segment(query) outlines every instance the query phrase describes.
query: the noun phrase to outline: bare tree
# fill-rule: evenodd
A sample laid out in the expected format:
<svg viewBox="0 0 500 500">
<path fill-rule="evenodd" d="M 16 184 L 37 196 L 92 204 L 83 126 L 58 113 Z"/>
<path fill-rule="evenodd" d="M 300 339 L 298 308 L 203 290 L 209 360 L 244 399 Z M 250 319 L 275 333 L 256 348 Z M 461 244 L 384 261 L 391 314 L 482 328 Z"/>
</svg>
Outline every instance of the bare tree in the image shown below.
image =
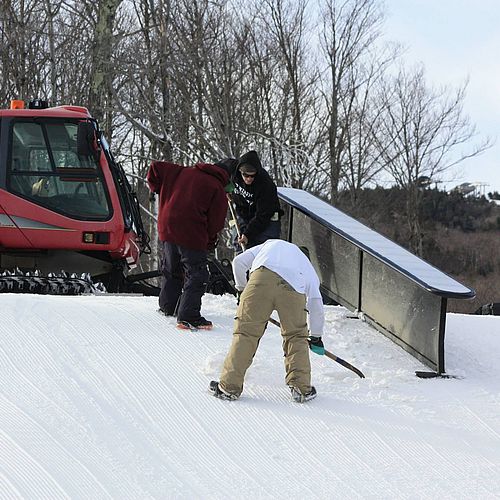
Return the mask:
<svg viewBox="0 0 500 500">
<path fill-rule="evenodd" d="M 128 123 L 130 133 L 135 137 L 140 145 L 140 158 L 142 167 L 135 171 L 138 175 L 144 174 L 147 167 L 147 160 L 153 158 L 172 159 L 173 137 L 172 122 L 175 115 L 172 102 L 172 96 L 175 92 L 172 69 L 174 62 L 170 40 L 173 36 L 171 23 L 172 9 L 168 0 L 161 0 L 155 3 L 148 0 L 143 0 L 126 5 L 130 17 L 126 33 L 124 34 L 115 54 L 115 63 L 121 70 L 117 77 L 114 90 L 114 103 L 118 110 L 125 118 Z M 141 134 L 145 136 L 149 145 L 140 138 Z"/>
<path fill-rule="evenodd" d="M 52 0 L 46 0 L 45 9 L 48 17 L 47 34 L 50 79 L 47 83 L 47 95 L 54 104 L 74 104 L 86 106 L 92 111 L 92 104 L 89 100 L 89 93 L 92 59 L 92 36 L 96 13 L 90 7 L 86 2 L 75 2 L 68 0 L 63 0 L 59 3 Z"/>
<path fill-rule="evenodd" d="M 380 99 L 384 106 L 383 115 L 378 131 L 380 154 L 388 171 L 398 185 L 407 190 L 407 219 L 410 237 L 410 248 L 418 255 L 423 255 L 420 206 L 421 206 L 421 182 L 423 178 L 438 182 L 443 174 L 467 158 L 477 156 L 491 146 L 491 141 L 486 139 L 474 145 L 470 143 L 477 135 L 475 126 L 471 124 L 469 117 L 464 114 L 463 107 L 467 84 L 465 83 L 454 91 L 448 87 L 435 88 L 426 86 L 424 70 L 421 66 L 413 70 L 401 69 L 397 76 L 385 80 L 380 91 Z"/>
<path fill-rule="evenodd" d="M 181 62 L 177 79 L 179 91 L 187 108 L 189 106 L 192 146 L 202 158 L 217 158 L 228 155 L 237 156 L 247 142 L 249 128 L 258 121 L 259 100 L 255 98 L 256 82 L 251 78 L 253 69 L 250 61 L 248 46 L 252 32 L 251 14 L 240 11 L 227 0 L 216 3 L 205 0 L 190 1 L 184 0 L 182 14 L 175 19 L 176 35 L 176 50 Z"/>
<path fill-rule="evenodd" d="M 42 95 L 46 92 L 47 58 L 45 28 L 46 18 L 42 3 L 33 0 L 17 1 L 1 0 L 0 5 L 0 36 L 1 86 L 4 98 L 9 99 L 31 99 Z"/>
<path fill-rule="evenodd" d="M 349 147 L 349 141 L 359 139 L 360 127 L 365 126 L 359 115 L 360 107 L 354 109 L 355 101 L 367 103 L 366 96 L 358 97 L 362 83 L 366 76 L 359 68 L 367 54 L 372 50 L 376 41 L 380 37 L 383 14 L 377 0 L 323 0 L 322 5 L 323 28 L 321 34 L 321 46 L 326 59 L 324 102 L 326 111 L 325 124 L 329 153 L 328 177 L 330 186 L 329 197 L 332 201 L 336 201 Z M 353 122 L 359 131 L 351 129 Z M 371 87 L 364 85 L 365 92 Z"/>
<path fill-rule="evenodd" d="M 268 7 L 263 13 L 262 19 L 266 27 L 272 35 L 277 46 L 279 57 L 285 70 L 285 84 L 283 88 L 283 111 L 287 113 L 282 113 L 283 123 L 288 129 L 286 135 L 290 154 L 283 166 L 280 175 L 284 183 L 296 187 L 300 187 L 297 173 L 301 170 L 300 165 L 302 159 L 299 150 L 304 149 L 303 126 L 303 115 L 307 97 L 303 75 L 304 70 L 305 44 L 304 36 L 305 26 L 305 14 L 306 4 L 305 0 L 300 0 L 293 5 L 285 0 L 267 0 L 263 3 Z"/>
<path fill-rule="evenodd" d="M 350 83 L 349 87 L 351 91 L 346 98 L 341 100 L 340 104 L 345 124 L 345 153 L 343 157 L 342 170 L 340 182 L 347 188 L 352 208 L 357 205 L 359 192 L 368 183 L 377 177 L 385 167 L 384 161 L 377 140 L 378 131 L 381 125 L 383 104 L 377 97 L 377 88 L 387 69 L 399 55 L 399 46 L 391 44 L 373 51 L 369 51 L 368 57 L 365 57 L 363 63 L 358 65 L 349 72 Z"/>
<path fill-rule="evenodd" d="M 148 137 L 152 144 L 151 154 L 182 162 L 191 162 L 201 159 L 216 158 L 225 152 L 231 152 L 237 139 L 233 126 L 234 118 L 238 112 L 237 73 L 239 59 L 231 39 L 231 31 L 224 11 L 225 1 L 218 4 L 204 0 L 169 2 L 144 0 L 133 5 L 137 27 L 123 42 L 119 56 L 122 72 L 117 92 L 117 104 L 135 129 L 139 130 Z"/>
<path fill-rule="evenodd" d="M 111 138 L 112 130 L 113 115 L 111 102 L 112 100 L 112 89 L 114 77 L 113 67 L 111 62 L 114 46 L 114 34 L 115 20 L 117 12 L 122 0 L 99 0 L 95 6 L 97 13 L 97 18 L 93 33 L 94 35 L 92 57 L 92 70 L 90 79 L 89 100 L 92 105 L 93 113 L 97 120 L 101 122 L 104 130 L 108 138 Z"/>
<path fill-rule="evenodd" d="M 245 29 L 246 40 L 242 45 L 242 56 L 247 63 L 248 73 L 245 77 L 245 82 L 252 94 L 247 104 L 253 112 L 248 121 L 240 126 L 245 126 L 246 144 L 259 150 L 264 161 L 278 184 L 303 188 L 314 185 L 317 170 L 313 158 L 318 136 L 316 83 L 317 73 L 308 43 L 309 23 L 306 14 L 307 1 L 293 2 L 289 0 L 267 0 L 263 2 L 255 2 Z"/>
<path fill-rule="evenodd" d="M 61 2 L 55 2 L 51 0 L 44 0 L 44 7 L 46 11 L 47 23 L 48 64 L 50 69 L 49 77 L 50 87 L 50 92 L 47 96 L 51 102 L 56 103 L 58 98 L 57 91 L 57 82 L 58 78 L 57 69 L 56 39 L 55 26 L 55 20 L 61 7 Z"/>
</svg>

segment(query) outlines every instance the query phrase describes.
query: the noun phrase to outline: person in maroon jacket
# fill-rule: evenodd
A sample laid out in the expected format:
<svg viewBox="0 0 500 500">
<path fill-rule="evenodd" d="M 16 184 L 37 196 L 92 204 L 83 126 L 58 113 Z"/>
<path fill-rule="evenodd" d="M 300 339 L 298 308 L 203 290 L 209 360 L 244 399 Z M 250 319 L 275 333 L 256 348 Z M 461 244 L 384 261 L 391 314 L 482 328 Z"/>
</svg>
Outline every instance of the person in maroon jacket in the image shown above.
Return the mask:
<svg viewBox="0 0 500 500">
<path fill-rule="evenodd" d="M 159 301 L 160 311 L 171 317 L 177 312 L 178 328 L 185 329 L 197 328 L 204 329 L 212 329 L 212 323 L 201 316 L 201 302 L 208 280 L 207 254 L 216 244 L 218 233 L 223 229 L 227 210 L 227 199 L 225 189 L 229 183 L 229 172 L 234 169 L 233 160 L 227 159 L 214 164 L 200 163 L 190 167 L 163 161 L 153 161 L 147 175 L 147 180 L 151 191 L 159 195 L 158 231 L 162 252 L 160 268 L 163 276 Z"/>
</svg>

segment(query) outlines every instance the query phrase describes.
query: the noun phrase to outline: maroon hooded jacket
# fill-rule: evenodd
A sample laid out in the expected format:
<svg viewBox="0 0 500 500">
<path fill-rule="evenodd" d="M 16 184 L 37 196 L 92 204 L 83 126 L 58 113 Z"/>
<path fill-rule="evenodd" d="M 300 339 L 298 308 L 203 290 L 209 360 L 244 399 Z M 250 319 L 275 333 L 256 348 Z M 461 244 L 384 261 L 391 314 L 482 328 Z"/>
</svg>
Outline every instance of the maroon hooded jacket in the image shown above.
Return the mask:
<svg viewBox="0 0 500 500">
<path fill-rule="evenodd" d="M 180 245 L 186 248 L 197 250 L 208 250 L 215 244 L 218 234 L 224 227 L 227 209 L 227 200 L 224 188 L 229 183 L 229 175 L 224 169 L 212 164 L 199 163 L 191 167 L 186 167 L 173 163 L 161 161 L 153 161 L 147 175 L 147 180 L 151 190 L 159 195 L 158 231 L 160 240 Z"/>
</svg>

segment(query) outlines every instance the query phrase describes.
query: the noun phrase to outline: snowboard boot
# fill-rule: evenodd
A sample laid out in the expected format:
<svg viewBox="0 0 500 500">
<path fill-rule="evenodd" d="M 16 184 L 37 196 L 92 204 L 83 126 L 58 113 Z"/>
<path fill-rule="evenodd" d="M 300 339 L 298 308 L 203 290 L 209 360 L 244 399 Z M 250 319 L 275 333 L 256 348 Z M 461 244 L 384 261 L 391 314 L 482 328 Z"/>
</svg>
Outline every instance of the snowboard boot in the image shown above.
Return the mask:
<svg viewBox="0 0 500 500">
<path fill-rule="evenodd" d="M 294 387 L 290 387 L 292 397 L 293 401 L 300 403 L 303 403 L 309 401 L 313 399 L 318 395 L 314 386 L 311 386 L 311 390 L 307 393 L 306 394 L 302 394 L 298 388 Z"/>
<path fill-rule="evenodd" d="M 189 330 L 193 331 L 202 330 L 211 330 L 213 327 L 212 321 L 206 320 L 203 316 L 198 319 L 193 321 L 178 321 L 177 326 L 178 329 Z"/>
<path fill-rule="evenodd" d="M 216 381 L 211 381 L 209 387 L 209 389 L 215 397 L 224 400 L 232 401 L 237 400 L 239 396 L 232 394 L 226 392 L 221 389 L 218 382 Z"/>
</svg>

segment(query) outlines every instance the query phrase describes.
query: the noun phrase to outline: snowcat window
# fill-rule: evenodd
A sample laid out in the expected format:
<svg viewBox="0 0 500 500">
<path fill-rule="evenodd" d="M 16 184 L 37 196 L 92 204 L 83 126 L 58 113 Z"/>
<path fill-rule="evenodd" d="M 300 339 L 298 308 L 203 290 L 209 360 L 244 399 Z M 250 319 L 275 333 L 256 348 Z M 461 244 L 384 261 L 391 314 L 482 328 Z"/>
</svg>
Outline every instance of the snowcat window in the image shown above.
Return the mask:
<svg viewBox="0 0 500 500">
<path fill-rule="evenodd" d="M 106 220 L 110 218 L 111 212 L 104 180 L 100 166 L 93 156 L 77 155 L 77 122 L 39 121 L 33 122 L 15 121 L 12 127 L 12 134 L 9 183 L 10 191 L 61 214 L 78 219 Z"/>
</svg>

